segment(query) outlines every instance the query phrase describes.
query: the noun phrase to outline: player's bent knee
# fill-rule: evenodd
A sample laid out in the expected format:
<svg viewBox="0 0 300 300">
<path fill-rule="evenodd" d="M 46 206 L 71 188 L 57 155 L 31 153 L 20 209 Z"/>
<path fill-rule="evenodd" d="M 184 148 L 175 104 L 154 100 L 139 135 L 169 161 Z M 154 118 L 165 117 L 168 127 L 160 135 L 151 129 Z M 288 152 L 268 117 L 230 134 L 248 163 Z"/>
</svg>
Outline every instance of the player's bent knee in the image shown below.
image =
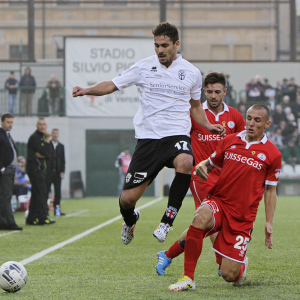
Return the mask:
<svg viewBox="0 0 300 300">
<path fill-rule="evenodd" d="M 195 215 L 193 221 L 192 225 L 199 228 L 204 229 L 211 229 L 213 225 L 214 221 L 213 219 L 213 215 L 209 207 L 204 209 L 199 209 Z"/>
<path fill-rule="evenodd" d="M 131 190 L 127 190 L 123 191 L 120 198 L 120 202 L 122 206 L 129 208 L 135 206 L 135 205 L 139 198 L 133 193 L 132 194 Z"/>
<path fill-rule="evenodd" d="M 229 282 L 233 282 L 236 278 L 238 276 L 238 272 L 236 272 L 232 270 L 222 270 L 221 268 L 221 275 L 225 281 Z"/>
</svg>

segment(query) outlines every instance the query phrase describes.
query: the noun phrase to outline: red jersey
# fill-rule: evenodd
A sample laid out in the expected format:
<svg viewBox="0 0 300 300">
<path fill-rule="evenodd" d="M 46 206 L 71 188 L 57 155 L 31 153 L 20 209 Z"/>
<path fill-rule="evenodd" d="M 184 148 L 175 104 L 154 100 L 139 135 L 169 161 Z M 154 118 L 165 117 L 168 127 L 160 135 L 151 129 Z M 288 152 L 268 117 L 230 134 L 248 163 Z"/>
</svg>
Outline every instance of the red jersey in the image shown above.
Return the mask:
<svg viewBox="0 0 300 300">
<path fill-rule="evenodd" d="M 223 170 L 216 184 L 210 189 L 209 194 L 218 197 L 224 205 L 224 210 L 230 215 L 236 219 L 242 221 L 254 221 L 256 217 L 258 206 L 262 198 L 265 189 L 265 185 L 271 185 L 276 186 L 278 182 L 281 168 L 282 155 L 278 149 L 264 136 L 261 141 L 248 143 L 245 139 L 246 135 L 246 130 L 236 134 L 232 134 L 223 139 L 219 144 L 216 150 L 209 158 L 211 164 L 215 167 Z"/>
<path fill-rule="evenodd" d="M 196 123 L 192 116 L 191 117 L 192 126 L 191 131 L 191 144 L 193 151 L 195 159 L 196 165 L 202 161 L 208 159 L 209 157 L 216 149 L 220 140 L 222 139 L 219 135 L 210 133 L 208 130 Z M 216 115 L 208 108 L 207 101 L 205 101 L 202 105 L 207 117 L 208 121 L 212 124 L 219 124 L 226 128 L 226 134 L 236 133 L 245 130 L 246 123 L 241 113 L 235 109 L 226 105 L 223 101 L 224 107 L 223 111 Z M 216 168 L 210 173 L 208 180 L 211 185 L 212 185 L 217 181 L 220 175 L 220 171 Z M 206 183 L 195 174 L 195 165 L 192 172 L 192 180 L 196 180 L 206 184 L 208 184 L 207 180 Z"/>
</svg>

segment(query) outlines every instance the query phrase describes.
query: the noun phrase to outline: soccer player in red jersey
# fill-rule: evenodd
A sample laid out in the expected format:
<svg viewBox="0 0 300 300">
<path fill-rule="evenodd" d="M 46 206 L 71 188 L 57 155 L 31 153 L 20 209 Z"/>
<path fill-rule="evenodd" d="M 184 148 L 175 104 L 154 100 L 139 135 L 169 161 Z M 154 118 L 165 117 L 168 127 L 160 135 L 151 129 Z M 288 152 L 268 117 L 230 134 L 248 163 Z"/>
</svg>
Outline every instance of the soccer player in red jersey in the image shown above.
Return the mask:
<svg viewBox="0 0 300 300">
<path fill-rule="evenodd" d="M 204 90 L 207 100 L 202 105 L 208 119 L 211 124 L 219 124 L 225 128 L 227 135 L 233 133 L 239 132 L 244 130 L 246 124 L 242 114 L 235 109 L 227 105 L 222 101 L 226 93 L 226 77 L 223 73 L 217 72 L 209 72 L 204 79 Z M 218 144 L 222 138 L 219 135 L 210 133 L 209 131 L 202 126 L 198 125 L 191 116 L 192 125 L 191 132 L 191 144 L 194 154 L 196 164 L 208 158 L 216 149 Z M 205 181 L 201 180 L 196 174 L 195 165 L 193 168 L 190 186 L 191 191 L 193 195 L 195 203 L 195 209 L 207 198 L 207 194 L 217 181 L 220 175 L 220 170 L 216 168 L 211 172 L 209 178 Z M 184 252 L 184 246 L 187 230 L 182 233 L 179 239 L 166 251 L 162 251 L 158 253 L 158 262 L 156 269 L 158 275 L 164 275 L 166 269 L 170 264 L 172 259 Z M 216 261 L 220 266 L 222 261 L 222 256 L 216 253 Z M 210 236 L 212 243 L 213 243 L 216 237 L 217 233 Z"/>
<path fill-rule="evenodd" d="M 271 125 L 269 109 L 265 105 L 256 104 L 247 109 L 246 130 L 239 133 L 229 135 L 220 142 L 215 152 L 206 160 L 198 164 L 196 168 L 197 175 L 205 181 L 209 177 L 208 173 L 215 168 L 222 169 L 219 179 L 209 192 L 209 196 L 196 211 L 193 221 L 188 230 L 185 246 L 184 275 L 177 283 L 169 286 L 169 290 L 176 291 L 195 289 L 194 274 L 196 265 L 202 251 L 203 239 L 216 231 L 218 234 L 213 246 L 213 250 L 222 256 L 221 274 L 225 281 L 232 282 L 236 286 L 244 284 L 248 265 L 248 259 L 246 255 L 259 204 L 265 191 L 264 199 L 266 220 L 265 229 L 265 245 L 271 250 L 273 245 L 272 234 L 272 226 L 277 198 L 276 193 L 276 186 L 278 182 L 281 166 L 282 156 L 280 152 L 266 137 L 263 131 Z"/>
</svg>

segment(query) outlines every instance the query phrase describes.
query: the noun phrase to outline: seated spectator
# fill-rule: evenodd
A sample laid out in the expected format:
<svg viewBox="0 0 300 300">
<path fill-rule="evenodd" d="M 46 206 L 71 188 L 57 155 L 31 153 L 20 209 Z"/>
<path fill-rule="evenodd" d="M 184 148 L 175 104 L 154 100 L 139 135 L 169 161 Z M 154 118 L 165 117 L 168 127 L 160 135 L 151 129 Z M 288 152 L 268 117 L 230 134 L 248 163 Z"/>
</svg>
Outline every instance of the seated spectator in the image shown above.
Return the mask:
<svg viewBox="0 0 300 300">
<path fill-rule="evenodd" d="M 256 75 L 255 78 L 255 83 L 259 91 L 262 92 L 264 88 L 264 84 L 262 83 L 262 79 L 260 75 Z"/>
<path fill-rule="evenodd" d="M 295 128 L 294 130 L 288 137 L 289 140 L 292 139 L 295 141 L 295 145 L 298 145 L 300 141 L 299 132 L 298 128 Z"/>
<path fill-rule="evenodd" d="M 298 146 L 296 144 L 295 146 L 295 141 L 294 139 L 290 139 L 287 144 L 287 145 L 284 146 L 282 152 L 282 158 L 285 163 L 293 165 L 293 166 L 300 163 L 300 151 Z"/>
<path fill-rule="evenodd" d="M 298 96 L 296 102 L 291 104 L 292 111 L 294 114 L 296 121 L 297 123 L 298 121 L 298 120 L 300 117 L 300 96 Z"/>
<path fill-rule="evenodd" d="M 25 164 L 22 158 L 18 158 L 18 164 L 15 173 L 15 177 L 13 189 L 13 195 L 15 195 L 18 202 L 18 197 L 21 195 L 26 195 L 28 190 L 28 186 L 30 183 L 28 176 L 26 173 L 25 168 Z"/>
<path fill-rule="evenodd" d="M 276 93 L 272 86 L 269 84 L 269 80 L 268 79 L 264 79 L 264 81 L 262 93 L 262 100 L 264 101 L 268 101 L 270 98 L 271 97 L 275 98 L 275 95 Z"/>
<path fill-rule="evenodd" d="M 251 78 L 249 82 L 249 83 L 246 84 L 247 97 L 247 101 L 256 102 L 260 101 L 260 96 L 261 94 L 259 89 L 258 88 L 257 84 L 255 82 L 254 78 Z"/>
<path fill-rule="evenodd" d="M 287 117 L 287 126 L 290 132 L 290 135 L 296 128 L 297 130 L 297 123 L 296 125 L 294 114 L 290 113 Z"/>
<path fill-rule="evenodd" d="M 288 89 L 290 98 L 290 102 L 292 103 L 296 102 L 297 95 L 298 91 L 298 85 L 295 84 L 295 80 L 292 76 L 292 78 L 290 78 L 290 81 L 288 85 Z"/>
<path fill-rule="evenodd" d="M 281 85 L 281 90 L 288 90 L 288 80 L 285 78 L 284 78 Z"/>
<path fill-rule="evenodd" d="M 272 142 L 281 152 L 282 150 L 284 145 L 283 142 L 283 138 L 281 133 L 281 129 L 279 128 L 277 128 L 273 137 L 272 138 L 273 141 Z"/>
<path fill-rule="evenodd" d="M 270 106 L 270 110 L 272 113 L 275 109 L 276 103 L 275 97 L 275 93 L 273 96 L 269 96 L 268 103 Z"/>
<path fill-rule="evenodd" d="M 286 116 L 283 110 L 281 105 L 279 104 L 275 106 L 275 111 L 273 115 L 273 121 L 275 125 L 279 125 L 281 121 L 287 121 Z"/>
<path fill-rule="evenodd" d="M 291 134 L 293 130 L 290 130 L 287 125 L 287 122 L 285 121 L 281 121 L 279 124 L 279 129 L 280 127 L 283 138 L 283 142 L 285 145 L 287 141 L 287 137 L 290 135 L 288 134 Z"/>
<path fill-rule="evenodd" d="M 281 105 L 283 110 L 287 107 L 290 107 L 290 102 L 289 104 L 290 100 L 290 97 L 287 95 L 286 94 L 283 98 Z"/>
</svg>

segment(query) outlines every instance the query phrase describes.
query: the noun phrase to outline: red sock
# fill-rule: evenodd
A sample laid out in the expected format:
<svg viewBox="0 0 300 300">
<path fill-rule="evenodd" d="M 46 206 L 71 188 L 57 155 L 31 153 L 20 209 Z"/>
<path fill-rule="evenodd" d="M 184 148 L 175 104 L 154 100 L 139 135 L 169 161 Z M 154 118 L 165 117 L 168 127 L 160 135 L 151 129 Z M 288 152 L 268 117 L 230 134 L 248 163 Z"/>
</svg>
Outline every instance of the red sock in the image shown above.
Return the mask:
<svg viewBox="0 0 300 300">
<path fill-rule="evenodd" d="M 167 257 L 172 259 L 178 256 L 184 252 L 184 248 L 182 248 L 180 244 L 179 244 L 177 240 L 173 245 L 171 245 L 169 249 L 165 252 L 165 254 Z"/>
<path fill-rule="evenodd" d="M 238 276 L 235 278 L 234 282 L 238 281 L 240 279 L 245 268 L 245 264 L 243 263 L 240 268 Z"/>
<path fill-rule="evenodd" d="M 204 230 L 197 228 L 192 225 L 191 224 L 187 233 L 187 236 L 185 244 L 185 248 L 184 253 L 185 251 L 184 268 L 184 274 L 192 279 L 194 279 L 194 274 L 197 262 L 200 255 L 201 255 L 203 243 L 203 234 Z"/>
</svg>

